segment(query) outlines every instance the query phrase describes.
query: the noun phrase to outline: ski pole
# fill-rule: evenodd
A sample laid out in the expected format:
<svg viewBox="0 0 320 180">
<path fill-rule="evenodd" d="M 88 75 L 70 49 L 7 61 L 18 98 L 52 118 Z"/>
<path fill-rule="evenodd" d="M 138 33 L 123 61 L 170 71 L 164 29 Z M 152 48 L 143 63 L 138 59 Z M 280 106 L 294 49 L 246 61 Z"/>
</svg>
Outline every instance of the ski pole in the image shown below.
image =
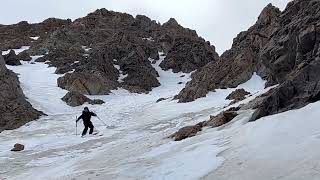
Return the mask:
<svg viewBox="0 0 320 180">
<path fill-rule="evenodd" d="M 77 115 L 76 117 L 76 137 L 77 135 Z"/>
<path fill-rule="evenodd" d="M 97 116 L 98 119 L 106 126 L 108 126 L 104 121 Z"/>
</svg>

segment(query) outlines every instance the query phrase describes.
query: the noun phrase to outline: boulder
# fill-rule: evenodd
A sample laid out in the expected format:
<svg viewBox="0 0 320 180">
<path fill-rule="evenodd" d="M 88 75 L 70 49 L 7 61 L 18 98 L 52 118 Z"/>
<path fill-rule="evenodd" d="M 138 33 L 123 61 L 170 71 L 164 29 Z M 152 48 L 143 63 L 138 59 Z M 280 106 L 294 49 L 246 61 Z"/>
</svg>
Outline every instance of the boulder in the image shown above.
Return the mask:
<svg viewBox="0 0 320 180">
<path fill-rule="evenodd" d="M 77 92 L 73 91 L 69 92 L 61 99 L 65 102 L 66 102 L 69 106 L 74 107 L 82 105 L 87 102 L 88 103 L 93 105 L 97 104 L 101 104 L 106 103 L 103 100 L 97 99 L 92 100 L 81 94 Z"/>
<path fill-rule="evenodd" d="M 17 55 L 19 57 L 16 57 L 20 60 L 25 61 L 31 61 L 32 59 L 27 51 L 24 51 L 22 52 Z"/>
<path fill-rule="evenodd" d="M 88 103 L 92 105 L 96 105 L 96 104 L 100 105 L 105 103 L 103 100 L 99 99 L 92 99 L 94 100 L 90 100 Z"/>
<path fill-rule="evenodd" d="M 10 50 L 10 52 L 6 55 L 3 56 L 4 60 L 7 65 L 18 66 L 16 65 L 21 65 L 21 63 L 19 57 L 16 55 L 14 50 Z"/>
<path fill-rule="evenodd" d="M 17 143 L 15 144 L 13 149 L 11 149 L 11 151 L 15 151 L 15 152 L 19 151 L 23 151 L 25 147 L 24 145 Z"/>
<path fill-rule="evenodd" d="M 181 140 L 195 136 L 198 132 L 202 130 L 202 123 L 198 123 L 197 125 L 191 126 L 187 126 L 182 128 L 177 132 L 169 136 L 169 138 L 173 138 L 175 142 L 176 141 L 181 141 Z"/>
<path fill-rule="evenodd" d="M 65 76 L 58 78 L 57 82 L 59 87 L 67 90 L 72 91 L 78 92 L 82 94 L 91 95 L 108 95 L 111 91 L 117 87 L 117 84 L 114 82 L 97 75 L 88 73 L 86 72 L 75 72 L 73 73 L 67 73 Z"/>
<path fill-rule="evenodd" d="M 251 94 L 243 89 L 238 89 L 234 91 L 225 98 L 229 100 L 234 100 L 230 103 L 232 104 L 236 103 L 245 99 L 247 95 Z"/>
<path fill-rule="evenodd" d="M 229 122 L 238 115 L 236 112 L 232 111 L 225 111 L 221 113 L 216 116 L 210 116 L 210 120 L 205 122 L 204 125 L 205 126 L 209 126 L 214 128 L 217 127 L 221 126 Z"/>
<path fill-rule="evenodd" d="M 159 98 L 156 102 L 156 103 L 166 100 L 168 98 Z"/>
<path fill-rule="evenodd" d="M 35 62 L 43 62 L 47 61 L 45 57 L 40 57 L 36 59 Z"/>
</svg>

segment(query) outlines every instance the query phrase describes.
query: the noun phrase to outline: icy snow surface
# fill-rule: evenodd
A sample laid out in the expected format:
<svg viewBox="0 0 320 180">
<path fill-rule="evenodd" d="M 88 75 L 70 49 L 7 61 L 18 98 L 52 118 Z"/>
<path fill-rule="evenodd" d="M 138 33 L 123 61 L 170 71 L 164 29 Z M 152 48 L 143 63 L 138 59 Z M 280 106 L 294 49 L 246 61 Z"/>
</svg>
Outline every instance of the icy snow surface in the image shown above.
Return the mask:
<svg viewBox="0 0 320 180">
<path fill-rule="evenodd" d="M 36 108 L 49 115 L 15 130 L 0 133 L 0 179 L 80 179 L 172 179 L 176 180 L 201 179 L 264 179 L 273 179 L 270 177 L 283 177 L 287 175 L 288 179 L 298 173 L 293 167 L 281 172 L 281 168 L 297 162 L 301 164 L 302 168 L 313 167 L 307 170 L 304 175 L 310 179 L 307 173 L 316 173 L 319 167 L 317 149 L 320 135 L 317 110 L 320 104 L 316 103 L 303 109 L 268 117 L 254 123 L 245 124 L 253 111 L 244 111 L 224 128 L 205 129 L 195 137 L 178 142 L 165 138 L 182 127 L 203 121 L 227 108 L 230 101 L 224 98 L 236 89 L 225 89 L 209 93 L 207 97 L 199 99 L 191 103 L 179 104 L 173 98 L 185 85 L 190 79 L 190 74 L 176 73 L 161 70 L 159 64 L 164 58 L 163 56 L 153 65 L 159 73 L 161 86 L 152 90 L 149 94 L 133 94 L 121 89 L 115 90 L 111 95 L 90 97 L 103 99 L 106 103 L 102 105 L 89 105 L 73 108 L 66 105 L 60 98 L 68 92 L 57 87 L 57 79 L 60 75 L 54 74 L 56 68 L 48 68 L 47 64 L 39 63 L 33 64 L 22 62 L 22 66 L 8 66 L 8 68 L 19 74 L 21 85 L 29 101 Z M 107 128 L 97 119 L 93 117 L 94 125 L 104 136 L 88 136 L 84 138 L 75 135 L 75 120 L 81 113 L 84 106 L 88 107 L 114 128 Z M 235 105 L 246 102 L 267 91 L 264 87 L 265 81 L 255 74 L 249 81 L 239 86 L 255 95 Z M 17 142 L 26 145 L 25 151 L 17 153 L 10 152 L 11 147 Z M 79 135 L 83 127 L 80 122 L 77 131 Z M 166 100 L 156 103 L 158 98 L 169 98 Z M 303 163 L 309 160 L 314 164 Z M 308 112 L 308 116 L 303 115 Z"/>
</svg>

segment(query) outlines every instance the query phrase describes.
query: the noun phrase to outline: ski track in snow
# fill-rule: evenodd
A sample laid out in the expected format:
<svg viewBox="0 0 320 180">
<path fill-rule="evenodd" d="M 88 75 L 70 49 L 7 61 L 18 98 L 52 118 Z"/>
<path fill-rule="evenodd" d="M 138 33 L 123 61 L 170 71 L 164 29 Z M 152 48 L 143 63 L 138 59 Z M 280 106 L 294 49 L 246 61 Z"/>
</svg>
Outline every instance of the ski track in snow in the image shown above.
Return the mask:
<svg viewBox="0 0 320 180">
<path fill-rule="evenodd" d="M 60 98 L 68 92 L 57 87 L 57 78 L 61 76 L 54 74 L 55 68 L 50 68 L 44 63 L 31 64 L 23 61 L 21 66 L 8 66 L 8 68 L 19 74 L 21 85 L 28 100 L 35 108 L 49 114 L 16 130 L 1 132 L 0 137 L 0 179 L 75 179 L 185 179 L 237 179 L 241 173 L 241 179 L 255 179 L 271 176 L 259 176 L 255 174 L 262 171 L 247 172 L 254 167 L 259 167 L 255 162 L 262 159 L 267 162 L 268 167 L 273 167 L 271 154 L 292 148 L 285 157 L 278 154 L 277 158 L 283 158 L 284 162 L 290 162 L 290 153 L 297 153 L 302 152 L 285 145 L 278 147 L 271 146 L 275 141 L 279 145 L 292 137 L 287 133 L 305 125 L 300 119 L 306 112 L 310 113 L 310 123 L 310 131 L 303 131 L 304 137 L 297 133 L 291 141 L 294 145 L 300 143 L 299 147 L 304 148 L 315 142 L 319 144 L 320 130 L 315 126 L 317 114 L 311 108 L 317 108 L 317 103 L 309 106 L 305 110 L 297 110 L 293 115 L 289 112 L 282 114 L 264 118 L 264 120 L 246 124 L 253 111 L 248 110 L 243 112 L 223 128 L 205 129 L 196 136 L 179 142 L 165 138 L 182 127 L 203 121 L 227 108 L 230 101 L 224 98 L 236 89 L 217 90 L 191 103 L 181 104 L 172 99 L 185 85 L 190 79 L 190 74 L 176 73 L 169 71 L 164 71 L 158 66 L 165 57 L 161 56 L 160 60 L 152 66 L 159 72 L 161 86 L 153 89 L 149 94 L 133 94 L 121 89 L 116 90 L 109 96 L 87 96 L 91 98 L 99 98 L 107 102 L 102 105 L 85 105 L 73 108 L 66 105 Z M 100 121 L 93 117 L 94 126 L 104 135 L 99 137 L 91 136 L 84 138 L 75 135 L 75 118 L 81 114 L 83 106 L 87 106 L 114 128 L 105 128 Z M 232 106 L 247 102 L 269 90 L 264 88 L 265 81 L 255 74 L 249 81 L 239 86 L 250 92 L 254 95 L 241 102 Z M 9 151 L 16 142 L 27 145 L 25 151 L 16 153 Z M 275 168 L 266 168 L 265 173 L 272 172 L 278 173 Z M 315 152 L 311 153 L 310 158 L 319 157 Z M 156 104 L 158 98 L 169 98 Z M 82 132 L 81 122 L 78 126 L 78 134 Z M 289 118 L 293 118 L 295 123 L 290 124 Z M 274 131 L 269 140 L 270 128 Z M 280 122 L 278 118 L 288 119 Z M 315 172 L 320 165 L 314 167 Z M 232 174 L 233 170 L 240 174 Z M 313 136 L 307 136 L 313 132 Z M 303 159 L 300 153 L 299 158 Z M 239 168 L 239 164 L 244 165 Z"/>
</svg>

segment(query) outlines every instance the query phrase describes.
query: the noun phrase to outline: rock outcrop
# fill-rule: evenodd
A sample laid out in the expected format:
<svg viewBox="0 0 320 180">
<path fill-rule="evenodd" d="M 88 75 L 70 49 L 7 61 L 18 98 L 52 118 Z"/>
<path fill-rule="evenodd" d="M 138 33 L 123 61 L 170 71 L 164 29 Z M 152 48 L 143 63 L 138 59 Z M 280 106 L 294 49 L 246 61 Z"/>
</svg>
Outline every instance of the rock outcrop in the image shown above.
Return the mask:
<svg viewBox="0 0 320 180">
<path fill-rule="evenodd" d="M 202 123 L 198 123 L 197 125 L 191 126 L 187 126 L 182 128 L 177 132 L 169 136 L 169 138 L 173 138 L 175 142 L 176 141 L 181 141 L 181 140 L 195 136 L 199 131 L 201 131 L 203 126 Z"/>
<path fill-rule="evenodd" d="M 219 58 L 216 52 L 214 47 L 210 45 L 210 42 L 206 42 L 202 39 L 198 38 L 194 39 L 191 37 L 180 37 L 176 39 L 163 62 L 161 62 L 160 67 L 165 70 L 171 69 L 175 72 L 180 72 L 189 73 L 198 69 L 206 65 L 207 63 L 216 61 Z"/>
<path fill-rule="evenodd" d="M 279 9 L 269 4 L 262 12 L 256 24 L 247 31 L 242 32 L 235 38 L 231 49 L 222 54 L 219 60 L 210 62 L 199 71 L 198 71 L 192 75 L 192 79 L 180 93 L 176 98 L 181 102 L 189 102 L 201 97 L 204 97 L 210 91 L 215 91 L 215 89 L 231 87 L 229 88 L 234 88 L 250 79 L 254 72 L 256 72 L 265 79 L 268 79 L 270 72 L 265 66 L 260 57 L 260 53 L 269 39 L 279 27 L 280 17 L 281 13 Z"/>
<path fill-rule="evenodd" d="M 229 100 L 234 100 L 230 103 L 232 104 L 236 103 L 245 99 L 247 95 L 251 94 L 243 89 L 237 89 L 234 91 L 225 98 Z"/>
<path fill-rule="evenodd" d="M 202 131 L 202 128 L 205 127 L 210 127 L 212 128 L 219 127 L 229 122 L 235 118 L 238 114 L 237 112 L 233 111 L 234 110 L 238 110 L 238 108 L 232 108 L 228 110 L 222 112 L 216 116 L 210 116 L 210 119 L 207 121 L 201 122 L 195 125 L 191 126 L 187 126 L 180 129 L 175 133 L 169 136 L 168 138 L 173 138 L 175 142 L 176 141 L 181 141 L 181 140 L 195 136 L 198 132 Z"/>
<path fill-rule="evenodd" d="M 210 116 L 210 120 L 205 122 L 203 125 L 205 126 L 209 126 L 213 128 L 221 126 L 229 122 L 238 115 L 236 112 L 232 111 L 225 111 L 221 113 L 216 116 Z"/>
<path fill-rule="evenodd" d="M 103 78 L 101 76 L 93 74 L 86 72 L 76 72 L 74 73 L 67 73 L 65 76 L 58 78 L 58 86 L 61 88 L 71 91 L 75 91 L 83 94 L 90 95 L 107 95 L 112 91 L 109 91 L 116 88 L 116 86 L 113 82 Z"/>
<path fill-rule="evenodd" d="M 71 92 L 69 92 L 61 99 L 65 102 L 70 106 L 73 107 L 79 106 L 85 104 L 83 103 L 88 103 L 93 105 L 97 104 L 101 104 L 106 103 L 103 100 L 97 99 L 92 100 L 85 96 L 77 92 L 73 91 Z"/>
<path fill-rule="evenodd" d="M 61 73 L 67 71 L 71 71 L 73 67 L 74 71 L 66 74 L 62 77 L 58 78 L 58 86 L 64 89 L 71 91 L 76 91 L 82 94 L 91 95 L 106 95 L 110 93 L 110 91 L 119 87 L 118 76 L 119 78 L 119 73 L 112 63 L 112 61 L 100 56 L 99 52 L 97 52 L 91 56 L 85 59 L 77 59 L 81 61 L 75 62 L 76 59 L 69 58 L 71 59 L 67 62 L 62 59 L 56 62 L 55 63 L 53 59 L 53 64 L 58 65 L 60 68 L 57 69 L 56 73 L 60 72 Z M 60 66 L 61 62 L 65 62 L 64 66 Z M 65 58 L 65 56 L 56 55 L 62 58 Z"/>
<path fill-rule="evenodd" d="M 14 50 L 10 50 L 9 53 L 3 56 L 4 60 L 7 65 L 18 66 L 16 65 L 21 65 L 21 63 L 17 55 L 16 55 Z"/>
<path fill-rule="evenodd" d="M 153 87 L 157 87 L 161 85 L 160 84 L 157 78 L 159 76 L 157 71 L 153 68 L 148 59 L 143 53 L 143 51 L 133 51 L 126 57 L 119 61 L 120 65 L 120 69 L 126 74 L 129 75 L 125 78 L 124 79 L 124 83 L 131 92 L 146 92 L 151 91 Z"/>
<path fill-rule="evenodd" d="M 281 28 L 276 31 L 270 40 L 263 49 L 261 57 L 264 62 L 266 62 L 267 66 L 273 73 L 271 72 L 269 84 L 279 83 L 280 85 L 267 94 L 259 105 L 255 107 L 257 109 L 252 118 L 251 122 L 262 117 L 282 112 L 293 109 L 300 108 L 310 103 L 318 101 L 320 89 L 318 85 L 320 76 L 319 72 L 320 64 L 320 41 L 318 37 L 320 37 L 320 2 L 315 0 L 308 1 L 298 0 L 289 3 L 282 15 L 280 22 Z"/>
<path fill-rule="evenodd" d="M 0 54 L 0 112 L 1 116 L 0 121 L 0 132 L 4 130 L 11 130 L 19 127 L 31 121 L 39 118 L 43 113 L 36 110 L 32 107 L 30 103 L 26 101 L 26 97 L 25 97 L 19 84 L 19 81 L 17 75 L 5 67 L 5 63 L 3 58 Z"/>
<path fill-rule="evenodd" d="M 31 61 L 32 59 L 28 53 L 27 51 L 24 51 L 20 53 L 16 56 L 18 56 L 17 59 L 24 61 Z"/>
</svg>

